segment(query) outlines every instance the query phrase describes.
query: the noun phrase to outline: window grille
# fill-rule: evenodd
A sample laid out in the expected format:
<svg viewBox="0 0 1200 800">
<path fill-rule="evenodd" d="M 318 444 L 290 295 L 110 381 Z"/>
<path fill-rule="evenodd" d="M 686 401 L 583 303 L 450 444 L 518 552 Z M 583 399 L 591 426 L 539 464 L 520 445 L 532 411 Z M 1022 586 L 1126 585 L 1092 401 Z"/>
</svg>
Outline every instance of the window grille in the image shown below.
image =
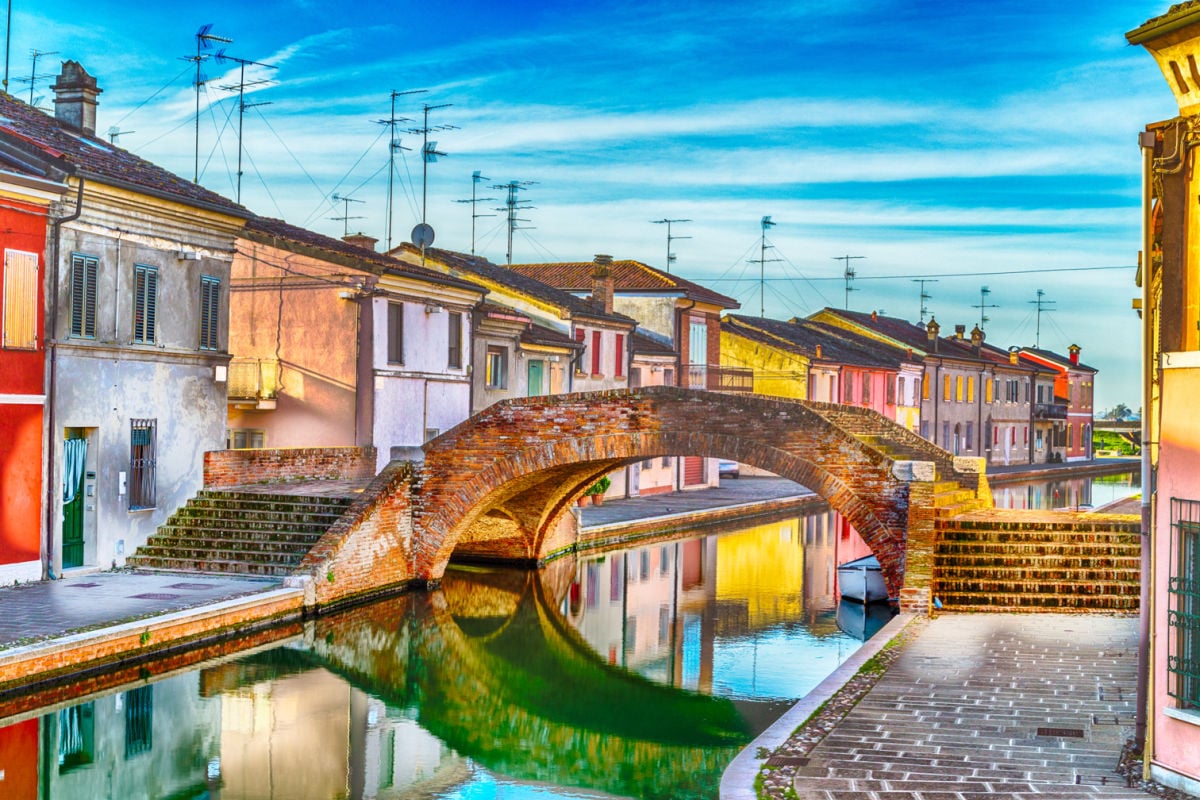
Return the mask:
<svg viewBox="0 0 1200 800">
<path fill-rule="evenodd" d="M 137 343 L 154 343 L 156 339 L 156 314 L 158 270 L 152 266 L 135 265 L 133 312 L 133 340 Z"/>
<path fill-rule="evenodd" d="M 199 348 L 203 350 L 219 350 L 218 330 L 220 289 L 220 281 L 217 277 L 201 276 L 201 283 Z"/>
<path fill-rule="evenodd" d="M 1200 502 L 1171 498 L 1171 551 L 1168 606 L 1169 645 L 1168 650 L 1168 694 L 1176 700 L 1179 708 L 1200 708 Z"/>
<path fill-rule="evenodd" d="M 132 419 L 131 424 L 131 442 L 129 492 L 129 506 L 130 510 L 155 508 L 156 466 L 156 419 Z"/>
<path fill-rule="evenodd" d="M 81 338 L 96 338 L 96 314 L 98 259 L 73 253 L 71 267 L 71 297 L 70 336 Z"/>
<path fill-rule="evenodd" d="M 148 752 L 152 749 L 153 685 L 146 685 L 126 692 L 124 700 L 125 704 L 125 759 Z"/>
<path fill-rule="evenodd" d="M 11 349 L 37 349 L 37 320 L 39 293 L 38 270 L 38 254 L 5 249 L 4 258 L 3 293 L 3 347 Z"/>
</svg>

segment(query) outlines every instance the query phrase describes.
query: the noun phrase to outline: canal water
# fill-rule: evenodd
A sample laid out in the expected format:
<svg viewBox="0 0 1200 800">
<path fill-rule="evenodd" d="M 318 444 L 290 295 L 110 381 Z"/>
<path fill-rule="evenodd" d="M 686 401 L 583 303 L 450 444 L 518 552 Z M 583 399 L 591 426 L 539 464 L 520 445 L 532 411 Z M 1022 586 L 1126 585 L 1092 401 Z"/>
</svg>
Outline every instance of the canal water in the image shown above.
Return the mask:
<svg viewBox="0 0 1200 800">
<path fill-rule="evenodd" d="M 0 794 L 5 800 L 127 798 L 186 800 L 326 800 L 330 798 L 714 798 L 723 768 L 743 746 L 846 659 L 891 617 L 889 608 L 838 604 L 835 565 L 866 552 L 861 542 L 835 513 L 823 512 L 747 527 L 558 560 L 540 572 L 474 568 L 450 569 L 439 590 L 404 595 L 232 643 L 195 664 L 184 654 L 0 707 Z"/>
<path fill-rule="evenodd" d="M 1061 510 L 1083 508 L 1099 509 L 1108 504 L 1141 493 L 1140 472 L 1128 472 L 1122 474 L 1029 481 L 992 486 L 995 505 L 1000 508 L 1044 510 Z"/>
</svg>

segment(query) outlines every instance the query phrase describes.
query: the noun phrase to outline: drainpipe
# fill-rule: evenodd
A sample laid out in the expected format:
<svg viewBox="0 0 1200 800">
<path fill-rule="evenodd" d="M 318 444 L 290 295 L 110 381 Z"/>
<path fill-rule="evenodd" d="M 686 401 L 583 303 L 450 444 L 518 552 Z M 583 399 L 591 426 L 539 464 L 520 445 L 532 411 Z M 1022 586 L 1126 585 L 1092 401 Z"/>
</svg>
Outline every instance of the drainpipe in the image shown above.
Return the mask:
<svg viewBox="0 0 1200 800">
<path fill-rule="evenodd" d="M 976 441 L 976 456 L 984 458 L 983 441 L 984 432 L 982 428 L 984 399 L 986 396 L 985 386 L 986 376 L 986 368 L 981 368 L 980 375 L 980 381 L 976 397 L 977 413 L 977 422 L 975 435 Z M 985 460 L 985 472 L 987 462 Z"/>
<path fill-rule="evenodd" d="M 682 342 L 682 321 L 685 313 L 695 307 L 696 301 L 690 300 L 686 306 L 676 307 L 675 319 L 676 367 L 676 386 L 682 385 L 683 369 Z M 683 491 L 683 480 L 682 459 L 679 455 L 674 460 L 674 482 L 676 491 Z"/>
<path fill-rule="evenodd" d="M 939 407 L 942 401 L 938 398 L 944 397 L 944 393 L 941 384 L 940 377 L 941 364 L 940 359 L 935 368 L 933 385 L 931 387 L 931 400 L 934 412 L 933 417 L 932 436 L 931 440 L 934 444 L 938 444 L 938 437 Z M 944 448 L 944 441 L 942 445 Z"/>
<path fill-rule="evenodd" d="M 1035 439 L 1034 432 L 1034 401 L 1036 389 L 1036 371 L 1030 377 L 1028 401 L 1029 407 L 1029 425 L 1026 440 L 1027 455 L 1029 464 L 1034 464 L 1034 443 Z"/>
<path fill-rule="evenodd" d="M 1152 199 L 1152 173 L 1156 134 L 1143 132 L 1139 140 L 1142 156 L 1142 250 L 1138 257 L 1141 262 L 1142 344 L 1143 371 L 1142 375 L 1141 456 L 1142 491 L 1141 516 L 1139 647 L 1137 674 L 1137 699 L 1135 713 L 1135 745 L 1143 751 L 1143 779 L 1149 779 L 1151 758 L 1154 752 L 1153 728 L 1147 724 L 1154 689 L 1151 665 L 1155 663 L 1154 586 L 1155 575 L 1153 553 L 1153 504 L 1155 484 L 1151 454 L 1151 428 L 1152 376 L 1158 368 L 1153 362 L 1152 313 L 1150 283 L 1154 266 L 1149 256 L 1151 249 L 1151 227 L 1149 217 Z"/>
<path fill-rule="evenodd" d="M 79 175 L 75 210 L 71 215 L 52 219 L 51 252 L 50 266 L 52 277 L 51 294 L 44 343 L 49 350 L 46 385 L 47 407 L 47 429 L 49 433 L 48 452 L 49 467 L 47 474 L 43 570 L 43 579 L 53 577 L 53 546 L 55 533 L 54 512 L 56 501 L 55 460 L 53 456 L 55 437 L 55 426 L 57 359 L 57 324 L 59 273 L 59 260 L 61 225 L 80 218 L 85 179 Z"/>
</svg>

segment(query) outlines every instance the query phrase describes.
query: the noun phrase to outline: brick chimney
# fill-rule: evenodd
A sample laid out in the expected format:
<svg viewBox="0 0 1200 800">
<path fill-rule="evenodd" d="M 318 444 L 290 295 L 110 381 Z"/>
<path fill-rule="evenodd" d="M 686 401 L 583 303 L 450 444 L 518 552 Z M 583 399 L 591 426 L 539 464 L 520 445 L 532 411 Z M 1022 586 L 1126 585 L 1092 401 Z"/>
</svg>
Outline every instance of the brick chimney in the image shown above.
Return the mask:
<svg viewBox="0 0 1200 800">
<path fill-rule="evenodd" d="M 613 314 L 614 307 L 613 303 L 614 285 L 611 268 L 612 262 L 612 256 L 603 254 L 597 254 L 594 259 L 592 302 L 603 309 L 606 314 Z"/>
<path fill-rule="evenodd" d="M 1009 348 L 1009 358 L 1010 364 L 1015 365 L 1019 363 L 1019 359 L 1020 349 L 1019 347 L 1014 346 Z"/>
<path fill-rule="evenodd" d="M 965 324 L 956 324 L 955 327 L 955 338 L 959 340 L 963 340 L 965 336 L 966 332 L 966 328 Z"/>
<path fill-rule="evenodd" d="M 375 251 L 378 239 L 369 235 L 365 234 L 360 231 L 358 233 L 343 235 L 342 240 L 347 243 L 371 251 Z"/>
<path fill-rule="evenodd" d="M 95 135 L 97 95 L 104 91 L 97 87 L 97 82 L 77 61 L 63 61 L 62 70 L 55 83 L 51 87 L 55 93 L 55 118 L 65 125 L 90 135 Z"/>
<path fill-rule="evenodd" d="M 985 337 L 983 330 L 977 325 L 972 329 L 970 337 L 972 346 L 976 354 L 980 353 Z"/>
<path fill-rule="evenodd" d="M 1079 362 L 1079 356 L 1081 349 L 1078 345 L 1073 344 L 1068 347 L 1070 364 L 1078 366 Z"/>
</svg>

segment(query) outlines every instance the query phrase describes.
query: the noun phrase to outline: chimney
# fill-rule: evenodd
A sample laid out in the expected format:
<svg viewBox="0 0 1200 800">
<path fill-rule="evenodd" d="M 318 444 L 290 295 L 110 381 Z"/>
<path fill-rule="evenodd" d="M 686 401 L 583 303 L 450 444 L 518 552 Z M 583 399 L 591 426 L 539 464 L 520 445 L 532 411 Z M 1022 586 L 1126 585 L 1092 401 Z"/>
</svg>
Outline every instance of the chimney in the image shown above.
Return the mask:
<svg viewBox="0 0 1200 800">
<path fill-rule="evenodd" d="M 815 354 L 816 358 L 820 359 L 823 357 L 822 350 L 822 344 L 817 344 L 815 348 Z"/>
<path fill-rule="evenodd" d="M 62 70 L 56 81 L 51 87 L 55 93 L 55 118 L 65 125 L 90 135 L 95 135 L 97 97 L 103 90 L 97 88 L 97 82 L 77 61 L 64 61 L 62 65 Z"/>
<path fill-rule="evenodd" d="M 360 231 L 358 233 L 343 235 L 342 240 L 347 243 L 371 251 L 375 251 L 378 239 L 369 235 L 365 234 Z"/>
<path fill-rule="evenodd" d="M 985 337 L 983 330 L 977 325 L 976 325 L 971 332 L 971 341 L 974 351 L 978 354 L 981 350 Z"/>
<path fill-rule="evenodd" d="M 1073 344 L 1068 347 L 1070 364 L 1077 366 L 1079 363 L 1079 356 L 1081 349 L 1078 345 Z"/>
<path fill-rule="evenodd" d="M 940 325 L 936 321 L 932 316 L 926 326 L 927 336 L 928 340 L 932 343 L 934 352 L 937 352 L 938 338 L 940 330 Z"/>
<path fill-rule="evenodd" d="M 955 327 L 955 338 L 959 340 L 963 340 L 965 336 L 966 332 L 966 326 L 963 324 L 956 324 Z"/>
<path fill-rule="evenodd" d="M 878 314 L 876 310 L 873 310 L 871 314 L 871 320 L 874 322 L 878 320 Z"/>
<path fill-rule="evenodd" d="M 612 256 L 603 254 L 597 254 L 594 259 L 592 302 L 603 309 L 606 314 L 613 314 L 613 305 L 614 283 L 611 270 Z"/>
<path fill-rule="evenodd" d="M 1009 358 L 1010 364 L 1015 365 L 1019 363 L 1019 359 L 1020 349 L 1019 347 L 1014 346 L 1009 348 Z"/>
</svg>

